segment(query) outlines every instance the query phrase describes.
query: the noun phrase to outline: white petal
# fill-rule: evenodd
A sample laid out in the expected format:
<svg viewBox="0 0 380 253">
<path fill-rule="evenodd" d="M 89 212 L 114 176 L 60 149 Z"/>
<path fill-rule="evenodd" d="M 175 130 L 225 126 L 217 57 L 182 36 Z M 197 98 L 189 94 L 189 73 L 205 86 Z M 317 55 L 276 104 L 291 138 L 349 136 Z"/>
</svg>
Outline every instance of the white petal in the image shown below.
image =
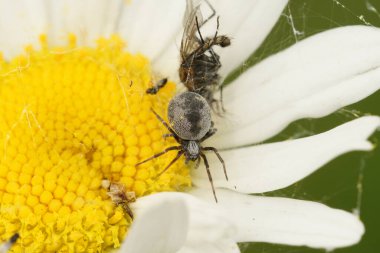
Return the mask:
<svg viewBox="0 0 380 253">
<path fill-rule="evenodd" d="M 38 39 L 40 34 L 46 33 L 47 25 L 47 19 L 43 0 L 30 1 L 24 0 L 16 0 L 14 1 L 0 0 L 0 32 L 1 36 L 0 43 L 0 50 L 6 59 L 9 59 L 14 56 L 21 53 L 26 45 L 31 44 L 34 46 L 38 47 Z"/>
<path fill-rule="evenodd" d="M 240 252 L 233 238 L 236 233 L 235 228 L 223 212 L 206 202 L 200 200 L 189 194 L 172 192 L 167 192 L 150 195 L 146 197 L 140 198 L 133 206 L 136 215 L 141 215 L 141 213 L 163 203 L 180 201 L 181 203 L 185 202 L 188 209 L 188 224 L 180 225 L 182 221 L 173 221 L 173 224 L 179 223 L 178 233 L 182 236 L 180 239 L 173 237 L 173 242 L 177 242 L 177 248 L 181 247 L 177 253 L 197 253 L 201 252 L 216 253 L 236 253 Z M 156 224 L 161 229 L 166 229 L 166 219 L 172 215 L 175 220 L 181 215 L 178 213 L 183 211 L 177 210 L 177 213 L 166 211 L 167 217 L 163 214 L 163 218 L 156 218 L 160 224 Z M 150 242 L 154 244 L 156 238 L 151 240 L 146 238 L 146 230 L 145 233 L 141 234 L 140 243 Z M 183 238 L 184 233 L 183 228 L 186 228 L 187 238 Z M 131 246 L 126 241 L 123 246 L 127 248 Z M 127 236 L 127 241 L 133 241 L 130 238 L 131 232 Z M 145 251 L 135 251 L 134 252 L 144 253 Z M 169 253 L 173 251 L 165 251 L 165 253 Z M 150 227 L 148 231 L 153 230 Z M 146 227 L 142 229 L 148 229 Z"/>
<path fill-rule="evenodd" d="M 124 39 L 127 40 L 128 48 L 131 52 L 141 52 L 153 60 L 170 43 L 175 40 L 175 37 L 178 33 L 182 24 L 181 20 L 185 9 L 185 1 L 171 0 L 139 0 L 125 4 L 123 14 L 120 23 L 119 32 Z"/>
<path fill-rule="evenodd" d="M 235 237 L 238 242 L 261 242 L 278 243 L 292 245 L 303 245 L 318 248 L 325 248 L 330 249 L 352 245 L 359 241 L 364 232 L 364 226 L 356 216 L 344 211 L 330 208 L 322 204 L 314 202 L 274 197 L 263 197 L 253 196 L 236 193 L 226 190 L 220 190 L 218 194 L 219 200 L 217 206 L 225 212 L 234 222 L 238 229 Z M 199 189 L 192 192 L 196 196 L 213 201 L 212 196 L 202 190 Z"/>
<path fill-rule="evenodd" d="M 312 173 L 325 164 L 336 157 L 347 152 L 355 150 L 370 150 L 374 146 L 366 140 L 380 125 L 380 118 L 373 116 L 367 116 L 349 122 L 335 128 L 327 132 L 309 137 L 275 143 L 266 144 L 231 150 L 221 152 L 221 155 L 225 161 L 230 181 L 226 181 L 219 162 L 213 154 L 207 155 L 210 159 L 213 178 L 214 183 L 216 187 L 222 187 L 245 193 L 257 193 L 275 190 L 286 187 L 298 181 Z M 197 170 L 193 170 L 193 174 L 192 178 L 195 185 L 209 189 L 210 185 L 204 167 Z"/>
<path fill-rule="evenodd" d="M 188 222 L 189 216 L 188 209 L 184 200 L 180 197 L 175 195 L 156 194 L 148 197 L 139 199 L 133 206 L 136 217 L 128 234 L 126 239 L 121 248 L 121 252 L 130 253 L 172 253 L 177 252 L 184 243 L 188 232 Z"/>
<path fill-rule="evenodd" d="M 74 0 L 57 0 L 55 1 L 48 1 L 48 6 L 47 10 L 49 15 L 49 42 L 53 45 L 59 45 L 66 44 L 68 34 L 75 34 L 77 37 L 78 45 L 94 45 L 96 40 L 100 37 L 107 37 L 116 32 L 116 31 L 121 13 L 123 2 L 122 0 L 97 0 L 99 1 L 85 0 L 80 1 Z"/>
<path fill-rule="evenodd" d="M 246 72 L 225 89 L 225 107 L 229 113 L 218 124 L 218 138 L 213 138 L 213 146 L 222 147 L 232 147 L 262 141 L 276 134 L 293 121 L 305 117 L 321 117 L 329 114 L 341 107 L 359 101 L 377 90 L 380 86 L 380 29 L 366 26 L 353 26 L 339 28 L 324 32 L 299 42 L 290 48 L 274 56 L 270 57 Z"/>
<path fill-rule="evenodd" d="M 259 47 L 276 23 L 288 1 L 284 0 L 269 1 L 267 0 L 242 0 L 238 1 L 222 0 L 217 2 L 215 7 L 218 15 L 220 16 L 220 23 L 219 34 L 223 34 L 232 38 L 232 43 L 230 47 L 218 50 L 222 62 L 222 66 L 220 72 L 221 76 L 225 76 L 231 71 L 241 64 Z M 213 34 L 215 31 L 215 24 L 210 23 L 204 28 L 211 32 L 205 34 Z"/>
<path fill-rule="evenodd" d="M 220 1 L 209 1 L 220 18 L 219 34 L 227 35 L 233 39 L 230 47 L 222 49 L 215 48 L 221 57 L 222 65 L 220 73 L 223 77 L 240 64 L 260 45 L 270 31 L 277 20 L 288 0 L 278 0 L 274 1 L 260 0 L 242 0 L 236 1 L 222 0 Z M 154 67 L 164 75 L 168 76 L 175 80 L 178 80 L 177 73 L 179 65 L 179 49 L 182 36 L 183 28 L 181 27 L 176 37 L 162 55 L 157 58 L 154 63 Z M 214 36 L 216 29 L 216 18 L 206 24 L 201 30 L 203 37 Z M 211 12 L 207 5 L 203 3 L 201 9 L 205 20 Z"/>
<path fill-rule="evenodd" d="M 190 224 L 189 233 L 185 245 L 178 253 L 197 253 L 201 252 L 214 253 L 236 253 L 240 252 L 235 240 L 236 228 L 231 223 L 228 217 L 226 217 L 224 212 L 205 202 L 199 200 L 191 196 L 187 197 L 187 202 L 190 208 Z"/>
</svg>

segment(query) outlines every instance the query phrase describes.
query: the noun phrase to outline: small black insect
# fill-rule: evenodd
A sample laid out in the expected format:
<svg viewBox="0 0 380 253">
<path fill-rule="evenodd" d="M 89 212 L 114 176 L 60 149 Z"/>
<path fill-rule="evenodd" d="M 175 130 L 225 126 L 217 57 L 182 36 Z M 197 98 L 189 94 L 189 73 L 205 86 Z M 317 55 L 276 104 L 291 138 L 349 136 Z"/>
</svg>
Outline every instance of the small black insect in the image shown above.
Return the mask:
<svg viewBox="0 0 380 253">
<path fill-rule="evenodd" d="M 209 165 L 204 151 L 213 151 L 221 162 L 222 163 L 226 180 L 228 180 L 225 163 L 215 147 L 202 147 L 201 143 L 210 137 L 215 134 L 216 130 L 211 119 L 211 110 L 206 99 L 196 93 L 187 91 L 177 95 L 169 102 L 168 113 L 169 124 L 162 119 L 157 113 L 152 110 L 155 115 L 168 130 L 171 133 L 166 135 L 168 137 L 173 137 L 180 145 L 167 148 L 163 151 L 154 155 L 147 159 L 136 164 L 137 166 L 165 154 L 166 152 L 177 150 L 178 152 L 175 158 L 160 172 L 158 176 L 162 174 L 184 154 L 186 163 L 190 161 L 197 161 L 196 166 L 197 168 L 202 158 L 203 159 L 216 203 L 217 200 L 211 174 L 209 169 Z"/>
<path fill-rule="evenodd" d="M 167 78 L 162 78 L 164 79 L 159 80 L 154 86 L 147 89 L 146 92 L 148 94 L 153 94 L 151 95 L 157 94 L 158 91 L 166 85 L 168 80 Z"/>
<path fill-rule="evenodd" d="M 8 252 L 11 248 L 16 242 L 19 238 L 20 237 L 19 233 L 14 233 L 16 234 L 13 234 L 11 238 L 6 242 L 0 245 L 0 252 Z"/>
<path fill-rule="evenodd" d="M 218 72 L 221 66 L 219 59 L 220 57 L 213 51 L 213 46 L 227 47 L 232 43 L 229 37 L 222 35 L 218 35 L 219 23 L 219 16 L 217 19 L 217 28 L 214 36 L 203 39 L 200 28 L 215 16 L 216 12 L 209 2 L 206 0 L 205 1 L 212 11 L 212 13 L 205 21 L 203 19 L 199 5 L 194 6 L 192 0 L 188 0 L 184 20 L 184 30 L 180 48 L 181 62 L 179 69 L 179 77 L 189 91 L 196 92 L 205 98 L 211 107 L 216 104 L 218 106 L 218 102 L 213 95 L 219 88 L 221 91 L 220 80 L 220 76 Z M 221 105 L 222 103 L 222 92 L 221 94 Z"/>
</svg>

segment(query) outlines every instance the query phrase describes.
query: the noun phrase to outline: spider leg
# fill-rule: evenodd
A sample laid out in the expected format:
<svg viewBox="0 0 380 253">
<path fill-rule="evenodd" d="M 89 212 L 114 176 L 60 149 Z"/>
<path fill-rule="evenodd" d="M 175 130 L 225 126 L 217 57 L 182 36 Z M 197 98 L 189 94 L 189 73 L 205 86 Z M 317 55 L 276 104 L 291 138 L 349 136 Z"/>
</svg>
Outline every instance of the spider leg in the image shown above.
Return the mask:
<svg viewBox="0 0 380 253">
<path fill-rule="evenodd" d="M 194 169 L 198 169 L 198 168 L 200 164 L 201 160 L 199 157 L 196 161 L 196 163 Z"/>
<path fill-rule="evenodd" d="M 176 140 L 179 144 L 180 142 L 180 141 L 177 135 L 174 131 L 160 116 L 152 109 L 151 110 L 155 115 L 159 121 L 163 124 Z"/>
<path fill-rule="evenodd" d="M 221 163 L 222 163 L 225 176 L 226 180 L 228 181 L 227 171 L 226 168 L 224 160 L 222 158 L 219 153 L 217 149 L 213 147 L 204 147 L 206 148 L 202 148 L 202 150 L 213 151 L 216 155 Z"/>
<path fill-rule="evenodd" d="M 158 179 L 162 174 L 168 170 L 170 166 L 176 162 L 184 153 L 183 149 L 182 151 L 181 149 L 177 154 L 175 158 L 165 167 L 165 169 L 160 172 L 157 176 Z"/>
<path fill-rule="evenodd" d="M 171 133 L 166 133 L 168 134 L 163 134 L 162 138 L 163 137 L 165 139 L 170 137 L 174 137 L 175 136 Z"/>
<path fill-rule="evenodd" d="M 205 136 L 200 139 L 200 142 L 202 142 L 207 139 L 214 135 L 216 133 L 217 129 L 215 128 L 213 128 L 214 123 L 212 121 L 212 125 L 209 131 L 210 132 L 207 132 Z"/>
<path fill-rule="evenodd" d="M 144 163 L 149 161 L 162 155 L 163 155 L 169 151 L 176 150 L 180 150 L 181 148 L 181 146 L 174 146 L 167 148 L 163 151 L 152 156 L 136 164 L 135 167 L 136 167 Z"/>
<path fill-rule="evenodd" d="M 220 103 L 222 110 L 222 112 L 226 112 L 226 109 L 224 108 L 223 97 L 223 89 L 224 85 L 221 84 L 220 87 Z"/>
<path fill-rule="evenodd" d="M 225 110 L 221 101 L 216 99 L 212 98 L 211 105 L 212 110 L 215 112 L 217 116 L 222 117 L 223 117 L 222 111 L 223 112 L 225 112 Z"/>
<path fill-rule="evenodd" d="M 214 186 L 212 177 L 211 173 L 209 169 L 209 166 L 206 156 L 202 153 L 199 155 L 203 158 L 207 173 L 210 184 L 211 184 L 214 197 L 214 198 L 217 204 L 218 201 L 216 195 Z"/>
</svg>

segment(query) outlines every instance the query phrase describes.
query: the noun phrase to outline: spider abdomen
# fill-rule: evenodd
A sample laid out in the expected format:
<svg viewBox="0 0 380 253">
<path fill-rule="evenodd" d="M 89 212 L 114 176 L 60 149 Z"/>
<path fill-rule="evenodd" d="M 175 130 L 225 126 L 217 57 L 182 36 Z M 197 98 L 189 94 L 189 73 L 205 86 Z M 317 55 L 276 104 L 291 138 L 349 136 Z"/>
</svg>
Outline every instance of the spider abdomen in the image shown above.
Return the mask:
<svg viewBox="0 0 380 253">
<path fill-rule="evenodd" d="M 188 140 L 199 140 L 206 135 L 210 129 L 211 125 L 211 111 L 209 106 L 207 100 L 200 95 L 196 93 L 187 91 L 177 95 L 170 101 L 168 109 L 168 116 L 169 122 L 171 126 L 175 132 L 181 139 Z"/>
</svg>

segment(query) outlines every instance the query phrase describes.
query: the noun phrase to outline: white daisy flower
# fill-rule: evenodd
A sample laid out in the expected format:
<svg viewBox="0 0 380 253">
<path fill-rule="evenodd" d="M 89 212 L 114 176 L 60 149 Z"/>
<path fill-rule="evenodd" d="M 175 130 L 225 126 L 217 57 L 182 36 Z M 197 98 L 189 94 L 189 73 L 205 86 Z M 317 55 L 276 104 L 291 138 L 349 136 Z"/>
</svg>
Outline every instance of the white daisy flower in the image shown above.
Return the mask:
<svg viewBox="0 0 380 253">
<path fill-rule="evenodd" d="M 380 117 L 368 116 L 353 120 L 324 133 L 294 140 L 251 146 L 277 134 L 291 122 L 306 117 L 322 117 L 366 97 L 380 87 L 380 30 L 372 27 L 356 26 L 337 28 L 308 38 L 250 68 L 224 89 L 224 104 L 228 112 L 225 117 L 217 119 L 218 133 L 206 144 L 218 148 L 227 165 L 229 180 L 225 181 L 220 162 L 210 154 L 210 164 L 219 202 L 215 204 L 204 168 L 192 171 L 180 161 L 159 178 L 155 178 L 173 156 L 169 155 L 135 169 L 135 164 L 173 142 L 161 140 L 165 130 L 150 111 L 151 106 L 163 116 L 174 89 L 173 81 L 178 81 L 179 41 L 182 35 L 182 21 L 186 2 L 178 0 L 145 0 L 133 1 L 111 0 L 84 1 L 4 0 L 0 2 L 0 51 L 4 54 L 0 64 L 0 143 L 0 194 L 1 198 L 0 221 L 1 240 L 6 241 L 17 232 L 20 236 L 12 249 L 16 252 L 93 252 L 119 248 L 122 253 L 187 252 L 229 253 L 240 252 L 237 242 L 268 242 L 330 249 L 352 245 L 359 241 L 365 229 L 356 215 L 318 203 L 295 199 L 253 196 L 248 194 L 268 192 L 286 187 L 309 175 L 323 165 L 341 154 L 356 150 L 371 150 L 374 146 L 366 139 L 380 126 Z M 263 41 L 279 17 L 287 1 L 246 0 L 234 1 L 220 0 L 212 3 L 221 21 L 220 32 L 233 38 L 231 47 L 218 51 L 222 62 L 220 74 L 224 77 L 243 62 Z M 138 198 L 131 206 L 136 218 L 133 222 L 120 206 L 115 205 L 101 186 L 102 178 L 120 182 Z M 144 91 L 160 76 L 173 80 L 156 96 L 147 96 Z M 210 22 L 204 29 L 204 35 L 215 34 L 215 23 Z"/>
</svg>

